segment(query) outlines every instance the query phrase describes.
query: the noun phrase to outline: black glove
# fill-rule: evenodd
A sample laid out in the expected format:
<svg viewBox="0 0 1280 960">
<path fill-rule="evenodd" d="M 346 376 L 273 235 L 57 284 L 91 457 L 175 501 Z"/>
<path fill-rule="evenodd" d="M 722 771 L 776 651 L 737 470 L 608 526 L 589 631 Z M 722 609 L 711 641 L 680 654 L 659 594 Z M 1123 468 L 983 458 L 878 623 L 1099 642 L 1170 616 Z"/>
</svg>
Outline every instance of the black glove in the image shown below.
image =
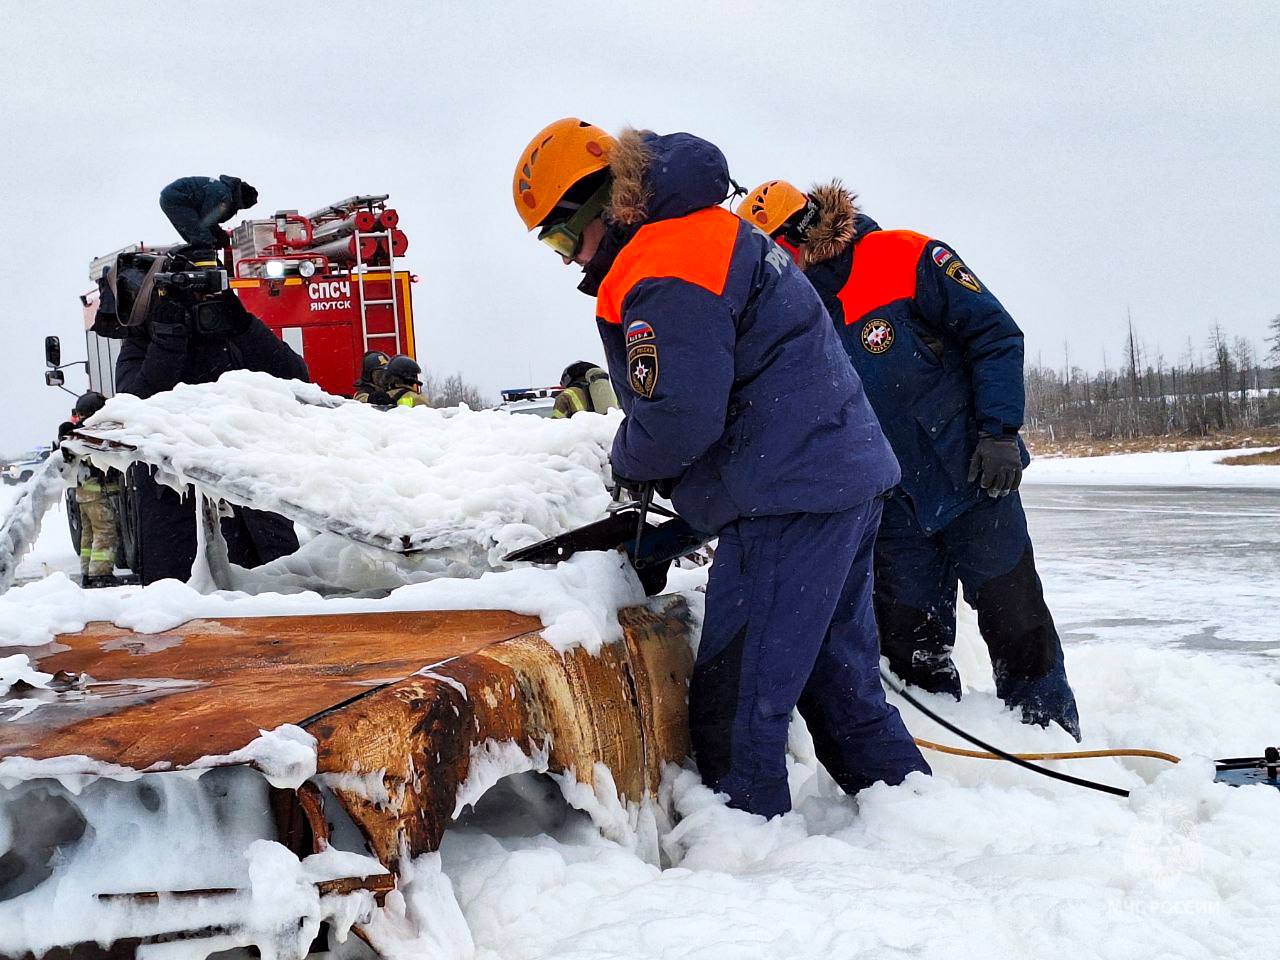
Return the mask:
<svg viewBox="0 0 1280 960">
<path fill-rule="evenodd" d="M 57 441 L 55 445 L 55 449 L 60 449 L 65 461 L 70 462 L 74 459 L 74 455 L 67 450 L 61 448 L 61 444 L 70 437 L 72 433 L 76 428 L 76 424 L 69 421 L 64 421 L 59 425 L 57 436 Z"/>
<path fill-rule="evenodd" d="M 657 495 L 665 499 L 670 500 L 675 489 L 681 478 L 679 477 L 672 477 L 654 481 L 654 488 Z"/>
<path fill-rule="evenodd" d="M 219 247 L 229 244 L 230 238 L 226 231 L 218 224 L 212 224 L 209 229 L 211 236 Z"/>
<path fill-rule="evenodd" d="M 1021 453 L 1015 436 L 997 437 L 981 434 L 970 465 L 967 481 L 971 483 L 980 478 L 980 484 L 990 497 L 1001 497 L 1019 488 L 1022 474 Z"/>
<path fill-rule="evenodd" d="M 634 480 L 626 477 L 617 472 L 610 464 L 614 486 L 626 490 L 634 496 L 638 495 L 643 485 L 643 481 Z"/>
<path fill-rule="evenodd" d="M 175 343 L 180 339 L 184 346 L 190 332 L 191 315 L 187 307 L 170 298 L 157 298 L 148 313 L 145 321 L 148 333 L 153 342 L 162 342 Z"/>
<path fill-rule="evenodd" d="M 645 485 L 651 485 L 655 494 L 669 500 L 680 479 L 679 477 L 668 478 L 652 481 L 639 481 L 624 477 L 613 471 L 614 484 L 629 491 L 638 500 Z"/>
</svg>

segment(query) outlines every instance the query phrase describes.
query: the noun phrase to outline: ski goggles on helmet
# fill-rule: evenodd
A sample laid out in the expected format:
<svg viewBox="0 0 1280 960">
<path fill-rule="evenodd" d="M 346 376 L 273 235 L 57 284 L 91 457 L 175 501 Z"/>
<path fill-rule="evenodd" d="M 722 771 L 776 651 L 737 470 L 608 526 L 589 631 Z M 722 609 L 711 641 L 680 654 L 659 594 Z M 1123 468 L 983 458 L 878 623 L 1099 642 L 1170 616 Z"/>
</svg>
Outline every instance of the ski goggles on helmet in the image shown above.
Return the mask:
<svg viewBox="0 0 1280 960">
<path fill-rule="evenodd" d="M 795 247 L 807 242 L 807 233 L 818 218 L 818 204 L 810 198 L 804 207 L 791 216 L 773 235 L 774 240 L 785 240 Z"/>
<path fill-rule="evenodd" d="M 582 247 L 582 235 L 587 225 L 599 216 L 608 201 L 610 186 L 608 179 L 575 211 L 568 218 L 543 226 L 538 233 L 538 239 L 564 258 L 573 259 Z"/>
</svg>

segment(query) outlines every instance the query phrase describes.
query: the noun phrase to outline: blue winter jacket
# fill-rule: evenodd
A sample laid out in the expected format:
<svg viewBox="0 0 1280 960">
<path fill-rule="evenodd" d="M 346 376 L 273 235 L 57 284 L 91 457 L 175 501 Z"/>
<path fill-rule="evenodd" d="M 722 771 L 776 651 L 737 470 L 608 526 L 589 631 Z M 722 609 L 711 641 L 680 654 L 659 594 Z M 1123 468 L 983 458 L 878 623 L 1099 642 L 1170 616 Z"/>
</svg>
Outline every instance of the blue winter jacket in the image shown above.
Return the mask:
<svg viewBox="0 0 1280 960">
<path fill-rule="evenodd" d="M 214 246 L 219 242 L 213 227 L 228 220 L 239 210 L 241 179 L 222 174 L 218 179 L 201 176 L 182 177 L 167 185 L 160 194 L 160 207 L 185 241 L 199 245 Z"/>
<path fill-rule="evenodd" d="M 597 321 L 615 388 L 626 416 L 611 448 L 615 472 L 637 481 L 679 478 L 672 499 L 679 513 L 696 528 L 712 532 L 741 517 L 843 511 L 893 488 L 900 476 L 893 454 L 816 293 L 781 247 L 719 205 L 729 192 L 728 165 L 718 147 L 684 132 L 664 136 L 627 131 L 610 159 L 614 173 L 611 234 L 588 270 L 587 293 L 597 286 Z M 639 183 L 620 174 L 642 169 Z"/>
<path fill-rule="evenodd" d="M 920 524 L 927 533 L 937 531 L 971 507 L 983 493 L 978 483 L 968 481 L 968 471 L 979 435 L 1016 436 L 1024 420 L 1023 334 L 999 301 L 945 243 L 908 231 L 885 231 L 861 214 L 853 222 L 853 242 L 831 258 L 809 266 L 805 272 L 828 309 L 902 468 L 902 489 L 909 496 Z M 1031 460 L 1019 437 L 1018 441 L 1024 466 Z"/>
</svg>

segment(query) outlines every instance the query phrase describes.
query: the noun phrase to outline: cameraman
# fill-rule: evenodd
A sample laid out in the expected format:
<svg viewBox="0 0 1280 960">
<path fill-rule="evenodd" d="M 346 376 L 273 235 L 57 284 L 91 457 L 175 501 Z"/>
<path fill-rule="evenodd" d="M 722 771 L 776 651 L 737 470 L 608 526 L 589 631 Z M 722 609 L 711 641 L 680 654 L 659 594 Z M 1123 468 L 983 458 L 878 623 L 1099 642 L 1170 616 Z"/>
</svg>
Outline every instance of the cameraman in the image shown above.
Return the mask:
<svg viewBox="0 0 1280 960">
<path fill-rule="evenodd" d="M 245 308 L 233 291 L 202 293 L 166 288 L 151 301 L 142 324 L 123 328 L 124 340 L 115 369 L 116 390 L 145 398 L 183 384 L 211 383 L 230 370 L 254 370 L 284 379 L 310 380 L 304 361 Z M 148 469 L 136 465 L 130 472 L 139 525 L 139 576 L 144 585 L 164 578 L 189 579 L 197 548 L 194 500 L 157 483 Z M 221 523 L 232 563 L 252 568 L 296 551 L 299 544 L 291 522 L 275 514 L 239 507 Z"/>
<path fill-rule="evenodd" d="M 193 249 L 212 250 L 225 246 L 230 238 L 220 224 L 230 219 L 236 212 L 250 208 L 257 203 L 258 193 L 254 187 L 237 177 L 222 175 L 215 179 L 202 176 L 183 177 L 170 183 L 162 190 L 159 200 L 162 210 L 186 243 Z"/>
</svg>

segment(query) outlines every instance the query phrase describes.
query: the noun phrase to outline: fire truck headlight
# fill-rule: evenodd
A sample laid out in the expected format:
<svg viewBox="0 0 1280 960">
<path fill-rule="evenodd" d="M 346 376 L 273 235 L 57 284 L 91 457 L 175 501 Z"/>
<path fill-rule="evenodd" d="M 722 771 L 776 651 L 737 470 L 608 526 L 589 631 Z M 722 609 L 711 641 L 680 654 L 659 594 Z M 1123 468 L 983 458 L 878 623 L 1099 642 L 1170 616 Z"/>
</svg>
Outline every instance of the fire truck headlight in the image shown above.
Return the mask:
<svg viewBox="0 0 1280 960">
<path fill-rule="evenodd" d="M 305 278 L 309 278 L 316 273 L 317 267 L 314 261 L 310 260 L 302 260 L 298 262 L 298 272 L 301 277 Z"/>
<path fill-rule="evenodd" d="M 271 279 L 279 279 L 283 277 L 285 273 L 285 265 L 283 261 L 275 260 L 266 261 L 265 268 L 265 275 Z"/>
</svg>

